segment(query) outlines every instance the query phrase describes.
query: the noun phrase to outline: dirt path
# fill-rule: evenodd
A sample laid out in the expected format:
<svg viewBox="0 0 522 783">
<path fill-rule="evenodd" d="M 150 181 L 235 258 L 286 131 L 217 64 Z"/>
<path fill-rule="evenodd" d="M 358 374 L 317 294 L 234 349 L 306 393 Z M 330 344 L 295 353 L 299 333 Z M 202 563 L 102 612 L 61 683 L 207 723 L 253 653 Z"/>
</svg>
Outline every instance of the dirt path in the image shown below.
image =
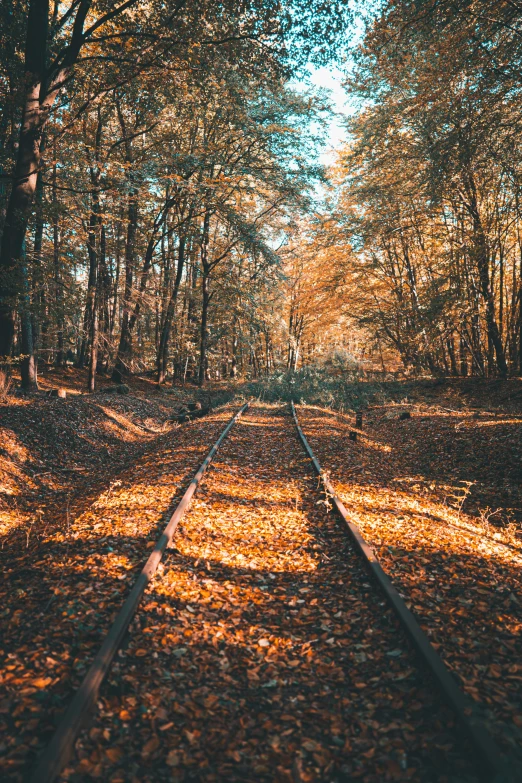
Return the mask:
<svg viewBox="0 0 522 783">
<path fill-rule="evenodd" d="M 457 737 L 451 714 L 442 706 L 395 623 L 352 552 L 345 532 L 319 501 L 316 479 L 303 453 L 286 408 L 258 407 L 239 421 L 224 444 L 166 558 L 165 563 L 133 625 L 128 646 L 120 654 L 101 695 L 99 711 L 92 727 L 81 735 L 76 758 L 64 775 L 63 780 L 146 781 L 337 781 L 362 780 L 475 781 L 465 758 L 466 749 Z"/>
<path fill-rule="evenodd" d="M 462 412 L 457 422 L 462 434 L 454 427 L 439 423 L 440 412 L 430 416 L 428 411 L 403 422 L 372 411 L 355 443 L 347 437 L 354 424 L 349 419 L 318 408 L 300 406 L 298 412 L 300 423 L 324 470 L 328 471 L 335 489 L 345 504 L 352 519 L 372 546 L 390 577 L 411 606 L 422 626 L 465 691 L 479 704 L 491 731 L 510 754 L 522 761 L 522 636 L 522 599 L 520 595 L 520 571 L 522 564 L 522 541 L 507 530 L 485 524 L 476 513 L 467 513 L 459 505 L 456 489 L 446 485 L 444 495 L 433 473 L 442 471 L 442 456 L 436 459 L 430 472 L 428 455 L 434 452 L 454 454 L 464 449 L 458 438 L 471 451 L 469 428 L 477 425 L 471 415 Z M 491 416 L 489 431 L 505 426 L 501 418 Z M 511 439 L 521 438 L 519 423 Z M 492 444 L 487 451 L 491 457 L 497 452 Z M 485 452 L 478 443 L 477 449 L 482 458 Z M 501 469 L 492 465 L 492 474 Z"/>
</svg>

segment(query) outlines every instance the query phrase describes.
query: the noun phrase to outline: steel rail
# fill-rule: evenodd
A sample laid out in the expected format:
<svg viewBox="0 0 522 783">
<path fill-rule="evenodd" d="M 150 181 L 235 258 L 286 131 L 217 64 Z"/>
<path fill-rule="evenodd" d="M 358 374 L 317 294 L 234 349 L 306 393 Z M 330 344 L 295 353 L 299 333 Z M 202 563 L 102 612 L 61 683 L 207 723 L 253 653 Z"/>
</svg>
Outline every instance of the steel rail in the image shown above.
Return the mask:
<svg viewBox="0 0 522 783">
<path fill-rule="evenodd" d="M 291 408 L 294 421 L 300 438 L 317 474 L 321 479 L 325 493 L 346 525 L 356 547 L 398 618 L 412 643 L 433 676 L 457 717 L 462 727 L 476 752 L 475 762 L 480 776 L 490 783 L 514 783 L 515 777 L 511 775 L 508 765 L 496 743 L 476 712 L 476 708 L 460 688 L 427 636 L 383 569 L 371 547 L 366 542 L 357 526 L 349 520 L 347 511 L 321 467 L 310 446 L 299 423 L 294 403 L 291 401 Z"/>
<path fill-rule="evenodd" d="M 188 508 L 199 484 L 220 446 L 235 423 L 248 408 L 250 403 L 246 403 L 231 419 L 200 467 L 173 513 L 106 636 L 88 671 L 63 716 L 50 742 L 44 750 L 30 779 L 32 783 L 52 783 L 60 773 L 72 754 L 75 741 L 89 713 L 96 703 L 99 691 L 138 607 L 147 586 L 157 569 L 165 551 L 170 542 L 181 519 Z"/>
</svg>

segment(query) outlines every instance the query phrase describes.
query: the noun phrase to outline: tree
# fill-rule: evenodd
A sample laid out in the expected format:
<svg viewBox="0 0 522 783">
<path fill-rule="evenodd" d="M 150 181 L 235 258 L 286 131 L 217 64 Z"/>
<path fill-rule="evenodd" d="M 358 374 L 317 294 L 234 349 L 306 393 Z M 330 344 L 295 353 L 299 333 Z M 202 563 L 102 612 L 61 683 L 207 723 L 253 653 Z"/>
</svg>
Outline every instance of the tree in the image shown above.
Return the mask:
<svg viewBox="0 0 522 783">
<path fill-rule="evenodd" d="M 328 56 L 345 28 L 347 11 L 342 2 L 327 8 L 321 3 L 307 4 L 306 13 L 299 2 L 284 9 L 275 4 L 258 0 L 248 3 L 231 0 L 215 4 L 204 0 L 192 3 L 133 0 L 107 4 L 99 0 L 79 0 L 70 3 L 60 18 L 58 3 L 51 14 L 49 0 L 30 0 L 26 23 L 23 85 L 17 101 L 21 116 L 10 191 L 7 200 L 0 252 L 0 355 L 8 357 L 12 350 L 18 299 L 26 289 L 25 277 L 24 243 L 33 205 L 44 146 L 44 135 L 52 111 L 61 111 L 57 96 L 64 95 L 63 107 L 78 96 L 77 72 L 90 70 L 88 93 L 76 111 L 80 113 L 109 93 L 127 86 L 144 74 L 174 73 L 181 69 L 237 68 L 238 64 L 250 74 L 262 73 L 270 77 L 289 73 L 301 58 Z M 19 56 L 14 34 L 21 31 L 24 7 L 16 4 L 17 21 L 9 29 L 9 73 L 15 73 Z M 32 354 L 30 331 L 27 327 L 24 334 L 28 350 Z M 24 384 L 34 384 L 35 378 L 24 373 Z M 67 127 L 58 136 L 63 139 Z"/>
</svg>

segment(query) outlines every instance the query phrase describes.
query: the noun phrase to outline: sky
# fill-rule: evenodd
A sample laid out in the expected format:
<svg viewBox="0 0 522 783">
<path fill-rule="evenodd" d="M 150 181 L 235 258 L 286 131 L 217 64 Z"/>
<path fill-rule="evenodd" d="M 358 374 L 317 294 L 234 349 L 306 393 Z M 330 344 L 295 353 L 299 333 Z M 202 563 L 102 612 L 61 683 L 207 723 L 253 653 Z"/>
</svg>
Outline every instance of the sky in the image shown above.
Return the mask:
<svg viewBox="0 0 522 783">
<path fill-rule="evenodd" d="M 347 97 L 341 85 L 342 84 L 343 74 L 339 69 L 332 67 L 324 67 L 316 68 L 312 67 L 310 79 L 311 84 L 317 87 L 325 88 L 329 90 L 334 111 L 342 115 L 348 114 L 347 101 Z M 346 132 L 343 126 L 343 116 L 335 116 L 330 120 L 328 139 L 328 144 L 320 159 L 323 164 L 328 164 L 333 162 L 334 158 L 334 151 L 339 148 L 346 139 Z"/>
<path fill-rule="evenodd" d="M 333 66 L 316 67 L 308 62 L 307 69 L 310 75 L 309 81 L 313 86 L 324 88 L 330 91 L 330 96 L 334 110 L 342 116 L 333 117 L 330 122 L 327 147 L 320 157 L 320 162 L 327 166 L 335 161 L 335 152 L 347 139 L 347 135 L 342 118 L 354 113 L 354 104 L 350 105 L 350 101 L 342 87 L 344 75 L 340 69 Z M 367 0 L 367 15 L 364 17 L 355 15 L 351 32 L 350 46 L 355 47 L 363 40 L 365 29 L 371 10 L 371 0 Z M 348 56 L 347 65 L 354 64 L 350 56 Z M 303 87 L 306 88 L 306 82 L 302 82 Z M 353 4 L 357 8 L 357 3 Z"/>
</svg>

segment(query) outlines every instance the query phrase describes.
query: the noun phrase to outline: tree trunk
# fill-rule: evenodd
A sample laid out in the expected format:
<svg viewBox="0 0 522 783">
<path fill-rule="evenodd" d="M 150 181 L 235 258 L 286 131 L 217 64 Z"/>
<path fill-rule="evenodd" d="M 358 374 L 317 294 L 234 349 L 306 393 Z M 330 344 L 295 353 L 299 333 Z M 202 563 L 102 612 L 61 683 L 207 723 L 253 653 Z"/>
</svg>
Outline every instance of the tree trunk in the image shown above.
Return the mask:
<svg viewBox="0 0 522 783">
<path fill-rule="evenodd" d="M 130 372 L 130 368 L 132 356 L 132 338 L 129 326 L 133 301 L 132 297 L 135 257 L 135 250 L 138 222 L 138 190 L 132 180 L 132 171 L 129 175 L 130 192 L 128 197 L 127 216 L 127 229 L 124 258 L 125 262 L 125 281 L 123 305 L 123 312 L 119 344 L 115 364 L 112 375 L 113 380 L 117 382 Z M 128 133 L 124 116 L 120 104 L 117 102 L 116 106 L 120 125 L 125 145 L 125 154 L 126 162 L 130 167 L 133 162 L 133 155 L 132 144 Z"/>
<path fill-rule="evenodd" d="M 210 220 L 210 213 L 208 208 L 205 213 L 202 230 L 201 253 L 202 277 L 202 308 L 200 330 L 200 355 L 198 375 L 198 384 L 201 388 L 206 381 L 208 360 L 207 356 L 208 340 L 208 312 L 210 300 L 209 283 L 209 279 L 211 268 L 208 259 L 208 251 Z"/>
<path fill-rule="evenodd" d="M 23 288 L 23 243 L 36 187 L 40 158 L 40 145 L 42 129 L 41 100 L 44 90 L 49 4 L 49 0 L 31 0 L 29 7 L 25 55 L 25 92 L 17 156 L 11 191 L 7 207 L 0 252 L 0 356 L 10 356 L 13 345 L 17 299 Z"/>
<path fill-rule="evenodd" d="M 109 361 L 110 329 L 110 298 L 113 286 L 113 282 L 111 272 L 107 263 L 107 248 L 105 227 L 102 223 L 100 234 L 100 312 L 102 316 L 101 322 L 102 342 L 102 346 L 100 350 L 102 355 L 98 362 L 102 364 L 104 371 L 108 371 Z"/>
<path fill-rule="evenodd" d="M 30 288 L 28 274 L 27 263 L 23 263 L 22 270 L 24 290 L 21 300 L 21 353 L 23 357 L 20 365 L 21 375 L 21 385 L 24 390 L 34 390 L 38 388 L 37 379 L 37 368 L 34 351 L 33 335 L 31 311 Z"/>
<path fill-rule="evenodd" d="M 91 324 L 90 343 L 90 351 L 88 373 L 88 391 L 92 394 L 95 390 L 95 384 L 97 368 L 98 350 L 99 319 L 98 310 L 98 299 L 97 290 L 98 286 L 95 286 L 94 293 L 94 300 Z"/>
<path fill-rule="evenodd" d="M 237 318 L 234 318 L 232 341 L 231 365 L 230 372 L 230 378 L 237 378 L 237 370 L 238 366 L 237 357 L 238 346 L 237 323 Z"/>
<path fill-rule="evenodd" d="M 479 279 L 481 294 L 485 304 L 488 344 L 491 352 L 494 348 L 498 373 L 502 378 L 506 378 L 508 369 L 501 336 L 495 316 L 495 307 L 494 294 L 491 283 L 489 266 L 490 262 L 488 244 L 479 212 L 475 183 L 471 173 L 466 171 L 465 184 L 469 199 L 468 209 L 473 223 L 473 245 L 475 261 Z"/>
<path fill-rule="evenodd" d="M 125 283 L 123 305 L 123 313 L 119 345 L 113 373 L 113 380 L 121 380 L 122 376 L 127 375 L 130 370 L 132 351 L 132 339 L 129 325 L 132 306 L 132 292 L 134 273 L 135 244 L 137 231 L 138 217 L 137 192 L 134 188 L 129 196 L 127 233 L 124 258 L 125 264 Z"/>
<path fill-rule="evenodd" d="M 448 339 L 447 344 L 447 348 L 450 361 L 451 373 L 455 378 L 458 374 L 457 366 L 455 348 L 455 343 L 454 336 L 452 335 Z"/>
<path fill-rule="evenodd" d="M 461 335 L 459 342 L 459 350 L 460 370 L 460 374 L 464 377 L 468 375 L 468 367 L 466 345 L 465 341 Z"/>
<path fill-rule="evenodd" d="M 46 72 L 46 64 L 49 14 L 49 0 L 30 0 L 27 21 L 24 62 L 25 83 L 17 155 L 0 248 L 0 356 L 10 356 L 13 347 L 16 305 L 19 294 L 23 292 L 23 246 L 35 192 L 41 157 L 41 140 L 50 111 L 67 75 L 76 61 L 84 41 L 83 26 L 92 0 L 80 0 L 72 28 L 70 43 L 65 47 L 58 70 L 48 79 Z"/>
<path fill-rule="evenodd" d="M 33 273 L 32 277 L 33 287 L 33 309 L 32 313 L 33 325 L 33 339 L 36 365 L 38 363 L 38 351 L 46 348 L 46 341 L 48 330 L 46 311 L 46 299 L 42 253 L 44 227 L 43 210 L 43 185 L 41 172 L 39 172 L 36 189 L 36 214 L 33 250 Z"/>
<path fill-rule="evenodd" d="M 58 204 L 56 186 L 56 179 L 57 173 L 56 164 L 54 164 L 53 171 L 53 215 L 52 219 L 53 229 L 53 258 L 56 312 L 57 326 L 57 352 L 55 362 L 56 366 L 63 367 L 65 363 L 64 342 L 64 300 L 61 276 L 60 263 L 59 221 L 58 212 Z"/>
<path fill-rule="evenodd" d="M 184 267 L 185 259 L 185 253 L 186 237 L 182 236 L 179 241 L 178 258 L 176 276 L 170 298 L 167 307 L 161 333 L 157 357 L 158 383 L 162 383 L 165 381 L 168 361 L 168 347 L 173 319 Z"/>
<path fill-rule="evenodd" d="M 77 364 L 80 368 L 85 366 L 88 353 L 90 356 L 90 340 L 93 330 L 93 322 L 96 303 L 96 292 L 98 277 L 98 262 L 97 233 L 99 218 L 98 214 L 99 206 L 98 200 L 94 191 L 92 194 L 93 203 L 89 220 L 89 226 L 87 244 L 89 263 L 89 271 L 83 329 L 83 337 Z"/>
<path fill-rule="evenodd" d="M 207 363 L 208 333 L 208 312 L 210 300 L 209 287 L 209 278 L 204 270 L 202 281 L 202 307 L 201 320 L 200 343 L 200 355 L 198 377 L 198 386 L 203 387 L 206 379 Z"/>
</svg>

